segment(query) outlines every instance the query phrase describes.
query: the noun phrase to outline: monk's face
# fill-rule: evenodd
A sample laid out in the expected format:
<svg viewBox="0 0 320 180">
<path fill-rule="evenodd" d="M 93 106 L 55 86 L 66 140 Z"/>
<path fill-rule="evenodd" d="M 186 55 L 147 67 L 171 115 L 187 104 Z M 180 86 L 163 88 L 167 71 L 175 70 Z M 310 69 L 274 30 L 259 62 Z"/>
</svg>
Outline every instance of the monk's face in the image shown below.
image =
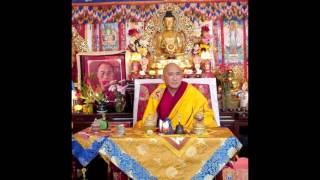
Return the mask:
<svg viewBox="0 0 320 180">
<path fill-rule="evenodd" d="M 110 82 L 110 81 L 114 80 L 114 75 L 113 68 L 108 64 L 101 64 L 98 69 L 97 75 L 100 85 L 103 87 L 107 86 Z"/>
<path fill-rule="evenodd" d="M 181 69 L 175 64 L 170 64 L 164 69 L 163 78 L 163 79 L 167 86 L 172 89 L 178 89 L 181 84 L 181 82 L 183 78 L 183 74 Z"/>
</svg>

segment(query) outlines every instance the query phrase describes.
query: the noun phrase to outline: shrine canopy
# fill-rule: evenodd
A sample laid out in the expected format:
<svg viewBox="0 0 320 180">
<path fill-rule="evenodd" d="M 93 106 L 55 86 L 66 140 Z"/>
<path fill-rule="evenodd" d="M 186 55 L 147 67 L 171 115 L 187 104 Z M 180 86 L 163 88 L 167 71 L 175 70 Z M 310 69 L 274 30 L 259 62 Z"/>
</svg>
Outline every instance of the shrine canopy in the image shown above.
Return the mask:
<svg viewBox="0 0 320 180">
<path fill-rule="evenodd" d="M 72 0 L 72 3 L 98 3 L 107 2 L 105 3 L 110 2 L 136 2 L 137 0 Z M 163 0 L 138 0 L 140 2 L 154 1 L 157 2 L 161 1 L 166 2 Z"/>
<path fill-rule="evenodd" d="M 72 3 L 91 3 L 124 3 L 129 2 L 127 3 L 138 2 L 152 3 L 158 2 L 156 3 L 163 2 L 187 2 L 184 0 L 72 0 Z M 192 0 L 188 2 L 234 2 L 239 1 L 239 0 Z M 241 3 L 242 2 L 246 2 L 249 0 L 240 0 Z"/>
</svg>

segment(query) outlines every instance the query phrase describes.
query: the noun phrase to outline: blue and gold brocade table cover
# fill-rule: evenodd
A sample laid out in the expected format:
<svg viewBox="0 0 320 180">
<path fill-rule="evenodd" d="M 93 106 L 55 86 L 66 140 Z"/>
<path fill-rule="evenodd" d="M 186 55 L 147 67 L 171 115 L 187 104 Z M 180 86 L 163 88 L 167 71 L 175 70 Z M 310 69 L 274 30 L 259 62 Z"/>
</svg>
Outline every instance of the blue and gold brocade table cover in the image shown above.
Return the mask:
<svg viewBox="0 0 320 180">
<path fill-rule="evenodd" d="M 192 134 L 178 135 L 162 135 L 156 134 L 148 135 L 141 129 L 127 128 L 124 136 L 118 136 L 114 133 L 102 132 L 97 134 L 91 133 L 87 129 L 73 135 L 73 154 L 84 167 L 95 157 L 99 154 L 106 160 L 110 160 L 114 164 L 131 178 L 140 180 L 145 179 L 213 179 L 228 161 L 241 149 L 242 145 L 239 141 L 228 128 L 220 128 L 207 129 L 206 133 L 200 136 Z"/>
</svg>

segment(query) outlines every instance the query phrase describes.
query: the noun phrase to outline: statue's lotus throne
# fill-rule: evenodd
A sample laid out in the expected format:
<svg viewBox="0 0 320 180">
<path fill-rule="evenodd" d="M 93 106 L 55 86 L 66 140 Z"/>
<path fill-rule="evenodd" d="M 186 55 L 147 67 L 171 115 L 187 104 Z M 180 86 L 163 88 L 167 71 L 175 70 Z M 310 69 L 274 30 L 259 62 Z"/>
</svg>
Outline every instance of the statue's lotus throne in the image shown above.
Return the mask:
<svg viewBox="0 0 320 180">
<path fill-rule="evenodd" d="M 134 103 L 133 116 L 133 127 L 137 121 L 142 119 L 145 109 L 147 105 L 148 101 L 150 95 L 157 86 L 161 83 L 163 83 L 163 79 L 135 79 Z M 209 106 L 213 109 L 216 121 L 218 126 L 220 126 L 220 120 L 218 104 L 217 96 L 216 79 L 214 78 L 187 78 L 182 80 L 191 84 L 199 90 L 208 100 Z"/>
</svg>

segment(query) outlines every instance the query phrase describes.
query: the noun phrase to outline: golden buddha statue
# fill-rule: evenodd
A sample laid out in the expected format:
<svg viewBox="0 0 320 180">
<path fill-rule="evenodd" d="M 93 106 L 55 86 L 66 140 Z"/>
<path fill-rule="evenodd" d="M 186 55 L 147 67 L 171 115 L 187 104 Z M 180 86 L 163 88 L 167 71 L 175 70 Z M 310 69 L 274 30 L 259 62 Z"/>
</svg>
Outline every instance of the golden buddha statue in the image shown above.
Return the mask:
<svg viewBox="0 0 320 180">
<path fill-rule="evenodd" d="M 157 78 L 162 76 L 163 69 L 166 65 L 170 63 L 174 63 L 178 65 L 185 72 L 192 72 L 192 66 L 193 62 L 192 55 L 193 43 L 191 36 L 194 30 L 193 22 L 182 12 L 180 7 L 173 3 L 166 3 L 164 4 L 160 4 L 158 9 L 150 19 L 146 23 L 144 29 L 144 33 L 141 39 L 142 43 L 147 50 L 150 55 L 148 59 L 148 69 L 145 73 Z"/>
<path fill-rule="evenodd" d="M 151 68 L 159 70 L 157 74 L 162 74 L 162 70 L 165 65 L 169 63 L 174 63 L 178 64 L 182 68 L 189 68 L 192 66 L 191 57 L 185 54 L 185 50 L 186 38 L 184 32 L 176 30 L 175 25 L 176 27 L 176 18 L 171 11 L 166 11 L 165 15 L 164 15 L 162 23 L 164 28 L 162 32 L 155 34 L 153 44 L 154 49 L 155 47 L 155 52 L 153 55 L 153 63 L 151 64 Z"/>
<path fill-rule="evenodd" d="M 167 11 L 163 19 L 163 21 L 164 31 L 157 36 L 155 42 L 156 52 L 155 56 L 167 59 L 175 59 L 180 56 L 184 55 L 184 51 L 185 37 L 183 33 L 175 31 L 174 27 L 175 29 L 176 20 L 171 11 Z"/>
</svg>

